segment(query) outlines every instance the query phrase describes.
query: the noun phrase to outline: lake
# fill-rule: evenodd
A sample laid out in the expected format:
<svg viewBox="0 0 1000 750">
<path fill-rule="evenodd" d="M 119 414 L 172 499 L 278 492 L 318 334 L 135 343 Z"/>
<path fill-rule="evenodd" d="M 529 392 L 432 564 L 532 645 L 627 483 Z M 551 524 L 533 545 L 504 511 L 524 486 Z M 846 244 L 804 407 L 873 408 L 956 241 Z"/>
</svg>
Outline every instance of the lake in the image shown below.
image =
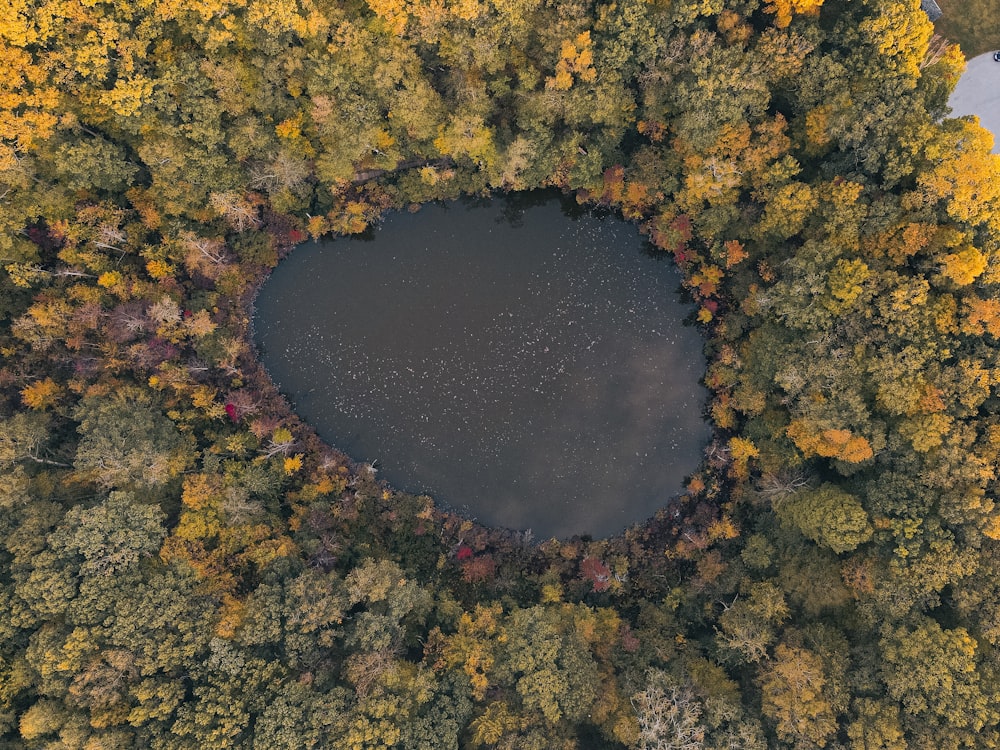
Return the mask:
<svg viewBox="0 0 1000 750">
<path fill-rule="evenodd" d="M 679 299 L 680 277 L 669 255 L 650 250 L 635 226 L 612 216 L 593 215 L 550 195 L 534 193 L 502 199 L 424 205 L 418 212 L 390 214 L 364 237 L 299 245 L 263 285 L 255 304 L 254 335 L 265 368 L 302 417 L 330 444 L 360 462 L 375 462 L 381 477 L 400 490 L 431 495 L 442 505 L 487 525 L 533 530 L 535 537 L 609 536 L 646 519 L 682 491 L 684 477 L 697 469 L 710 433 L 702 414 L 705 400 L 703 340 L 695 327 L 683 324 L 694 308 Z"/>
</svg>

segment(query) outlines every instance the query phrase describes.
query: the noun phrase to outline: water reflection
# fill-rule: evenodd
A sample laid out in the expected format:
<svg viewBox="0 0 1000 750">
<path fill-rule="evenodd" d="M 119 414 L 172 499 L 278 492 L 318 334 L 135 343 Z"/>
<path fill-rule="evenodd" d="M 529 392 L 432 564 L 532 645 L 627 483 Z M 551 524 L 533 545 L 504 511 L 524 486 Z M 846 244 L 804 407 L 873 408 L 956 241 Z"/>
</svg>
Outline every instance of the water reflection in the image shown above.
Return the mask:
<svg viewBox="0 0 1000 750">
<path fill-rule="evenodd" d="M 683 477 L 696 468 L 708 431 L 700 417 L 705 393 L 697 383 L 703 371 L 702 341 L 694 329 L 681 324 L 691 310 L 677 300 L 678 274 L 663 258 L 646 254 L 636 228 L 617 219 L 580 214 L 567 218 L 558 201 L 535 194 L 508 200 L 425 206 L 418 214 L 393 214 L 374 230 L 371 241 L 346 240 L 301 246 L 278 267 L 257 298 L 256 336 L 266 368 L 300 413 L 329 442 L 360 461 L 378 460 L 383 476 L 398 488 L 427 494 L 488 524 L 532 529 L 536 536 L 608 535 L 646 518 L 680 490 Z"/>
</svg>

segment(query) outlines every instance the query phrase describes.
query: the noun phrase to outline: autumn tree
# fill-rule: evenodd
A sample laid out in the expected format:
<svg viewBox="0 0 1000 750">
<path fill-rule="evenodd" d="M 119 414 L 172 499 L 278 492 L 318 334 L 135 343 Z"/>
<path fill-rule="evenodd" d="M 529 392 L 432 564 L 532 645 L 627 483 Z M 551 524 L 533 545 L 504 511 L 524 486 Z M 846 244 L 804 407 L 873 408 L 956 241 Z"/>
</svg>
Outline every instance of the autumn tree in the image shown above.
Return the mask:
<svg viewBox="0 0 1000 750">
<path fill-rule="evenodd" d="M 762 707 L 764 715 L 774 722 L 777 737 L 798 747 L 827 747 L 837 728 L 836 718 L 828 696 L 824 694 L 827 683 L 821 660 L 807 649 L 792 647 L 780 642 L 774 652 L 774 660 L 761 677 Z"/>
</svg>

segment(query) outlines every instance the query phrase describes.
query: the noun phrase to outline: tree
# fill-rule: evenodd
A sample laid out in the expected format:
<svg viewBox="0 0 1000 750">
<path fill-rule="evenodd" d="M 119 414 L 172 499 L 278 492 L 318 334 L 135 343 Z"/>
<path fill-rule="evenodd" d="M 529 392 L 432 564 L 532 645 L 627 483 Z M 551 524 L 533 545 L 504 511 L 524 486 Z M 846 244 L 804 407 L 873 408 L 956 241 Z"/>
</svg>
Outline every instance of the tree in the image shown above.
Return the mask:
<svg viewBox="0 0 1000 750">
<path fill-rule="evenodd" d="M 739 596 L 730 604 L 724 606 L 724 610 L 718 619 L 719 627 L 716 631 L 716 641 L 739 660 L 756 664 L 766 657 L 768 648 L 775 639 L 777 627 L 787 619 L 789 611 L 781 590 L 771 582 L 757 582 L 749 585 L 749 596 Z"/>
<path fill-rule="evenodd" d="M 193 459 L 190 446 L 170 420 L 165 417 L 147 391 L 133 387 L 119 390 L 112 394 L 84 398 L 74 411 L 74 417 L 79 423 L 78 431 L 81 436 L 74 463 L 77 470 L 91 474 L 98 483 L 106 487 L 153 486 L 161 485 L 179 474 Z"/>
<path fill-rule="evenodd" d="M 284 676 L 284 671 L 280 665 L 244 651 L 234 644 L 219 638 L 212 638 L 204 661 L 193 665 L 194 697 L 178 707 L 176 719 L 169 729 L 171 733 L 201 746 L 232 748 L 245 746 L 251 740 L 252 716 L 260 715 L 270 703 Z"/>
<path fill-rule="evenodd" d="M 818 14 L 823 0 L 770 0 L 766 6 L 765 11 L 775 15 L 775 26 L 779 28 L 786 28 L 792 21 L 793 14 L 809 14 L 814 15 Z"/>
<path fill-rule="evenodd" d="M 815 489 L 802 489 L 773 503 L 775 513 L 784 523 L 797 529 L 809 539 L 838 553 L 851 551 L 872 538 L 873 530 L 868 515 L 858 499 L 830 483 L 825 483 Z"/>
<path fill-rule="evenodd" d="M 345 711 L 348 698 L 345 690 L 335 689 L 323 693 L 299 682 L 288 681 L 280 685 L 274 700 L 269 702 L 255 722 L 252 747 L 256 750 L 306 750 L 331 746 L 335 738 L 334 733 L 338 720 Z"/>
<path fill-rule="evenodd" d="M 49 536 L 49 543 L 53 546 L 82 556 L 83 561 L 79 569 L 80 575 L 113 575 L 157 552 L 166 533 L 163 524 L 165 516 L 157 506 L 137 503 L 131 493 L 115 491 L 95 507 L 77 506 L 67 511 L 60 529 Z"/>
<path fill-rule="evenodd" d="M 851 750 L 906 750 L 907 746 L 905 737 L 900 721 L 898 706 L 874 699 L 862 698 L 855 701 L 852 712 L 854 718 L 847 728 Z"/>
<path fill-rule="evenodd" d="M 51 163 L 54 178 L 71 190 L 96 189 L 114 192 L 119 192 L 131 184 L 139 169 L 137 165 L 129 161 L 123 147 L 94 134 L 82 134 L 78 138 L 68 139 L 60 145 L 51 144 L 53 151 Z"/>
<path fill-rule="evenodd" d="M 345 592 L 350 606 L 359 608 L 359 613 L 353 617 L 352 632 L 347 638 L 365 648 L 395 647 L 404 643 L 409 635 L 407 626 L 420 624 L 430 608 L 431 596 L 391 561 L 368 558 L 345 577 Z"/>
<path fill-rule="evenodd" d="M 659 670 L 652 670 L 647 674 L 646 689 L 632 697 L 632 702 L 639 724 L 639 734 L 638 747 L 642 750 L 699 750 L 704 747 L 705 727 L 700 720 L 704 708 L 691 692 L 673 683 L 665 673 Z"/>
<path fill-rule="evenodd" d="M 1000 719 L 1000 706 L 994 685 L 982 684 L 976 657 L 978 644 L 964 628 L 944 629 L 937 622 L 924 617 L 914 626 L 898 626 L 888 631 L 880 641 L 884 658 L 881 675 L 890 696 L 901 703 L 908 716 L 941 726 L 977 732 Z"/>
<path fill-rule="evenodd" d="M 825 692 L 827 681 L 820 658 L 805 648 L 794 647 L 781 643 L 775 649 L 773 661 L 761 677 L 762 712 L 775 723 L 775 730 L 779 739 L 792 743 L 796 747 L 826 747 L 837 730 L 837 723 L 831 703 Z"/>
<path fill-rule="evenodd" d="M 24 461 L 68 467 L 68 465 L 46 457 L 46 446 L 51 439 L 49 431 L 50 421 L 44 414 L 36 413 L 18 412 L 8 419 L 0 420 L 0 466 L 9 467 L 16 463 Z"/>
<path fill-rule="evenodd" d="M 558 607 L 537 606 L 514 611 L 503 627 L 506 637 L 496 669 L 514 685 L 517 695 L 527 710 L 538 712 L 549 725 L 558 725 L 561 721 L 578 722 L 589 712 L 596 697 L 596 687 L 599 681 L 596 664 L 588 648 Z"/>
</svg>

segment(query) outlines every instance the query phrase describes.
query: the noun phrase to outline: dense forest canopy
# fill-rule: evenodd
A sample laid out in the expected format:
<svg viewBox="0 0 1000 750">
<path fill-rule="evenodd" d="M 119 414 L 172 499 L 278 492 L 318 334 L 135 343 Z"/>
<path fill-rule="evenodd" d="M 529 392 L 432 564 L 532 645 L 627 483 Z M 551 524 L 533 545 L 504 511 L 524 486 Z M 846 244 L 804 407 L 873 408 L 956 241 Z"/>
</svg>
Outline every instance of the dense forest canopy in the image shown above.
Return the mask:
<svg viewBox="0 0 1000 750">
<path fill-rule="evenodd" d="M 996 507 L 1000 312 L 1000 175 L 989 135 L 968 119 L 947 119 L 946 99 L 963 66 L 957 48 L 929 44 L 932 28 L 914 0 L 372 0 L 337 3 L 324 0 L 15 0 L 0 7 L 0 508 L 0 735 L 10 748 L 564 748 L 842 748 L 874 750 L 986 748 L 1000 744 L 1000 508 Z M 632 218 L 681 268 L 705 333 L 714 439 L 685 493 L 647 523 L 613 539 L 533 543 L 522 534 L 482 528 L 378 482 L 375 466 L 359 465 L 317 439 L 273 391 L 249 347 L 247 305 L 260 281 L 292 245 L 310 236 L 360 232 L 384 212 L 436 199 L 548 186 Z"/>
</svg>

